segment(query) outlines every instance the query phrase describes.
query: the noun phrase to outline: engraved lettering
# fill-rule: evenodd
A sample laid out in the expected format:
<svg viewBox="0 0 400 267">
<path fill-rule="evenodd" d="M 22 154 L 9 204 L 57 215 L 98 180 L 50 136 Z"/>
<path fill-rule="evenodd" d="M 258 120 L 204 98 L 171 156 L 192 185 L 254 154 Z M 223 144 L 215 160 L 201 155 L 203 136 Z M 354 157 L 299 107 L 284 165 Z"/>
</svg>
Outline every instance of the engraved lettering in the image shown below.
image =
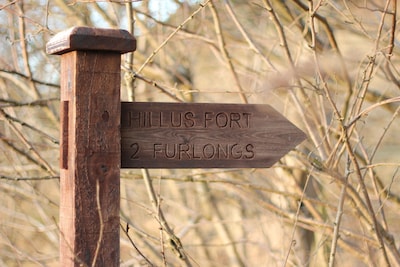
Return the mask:
<svg viewBox="0 0 400 267">
<path fill-rule="evenodd" d="M 220 128 L 225 128 L 228 124 L 228 117 L 226 113 L 222 112 L 221 112 L 217 114 L 215 118 L 216 125 Z"/>
<path fill-rule="evenodd" d="M 143 118 L 143 127 L 149 127 L 149 123 L 148 116 L 149 118 L 148 114 L 147 116 L 148 112 L 142 112 Z"/>
<path fill-rule="evenodd" d="M 301 139 L 300 134 L 291 123 L 286 124 L 280 116 L 269 107 L 264 105 L 254 105 L 187 103 L 180 104 L 164 103 L 121 103 L 121 164 L 122 168 L 132 167 L 137 168 L 143 167 L 158 168 L 189 168 L 194 167 L 198 168 L 253 167 L 269 165 L 274 157 L 279 157 L 284 150 L 277 148 L 280 141 L 278 131 L 274 127 L 280 127 L 287 132 L 294 139 Z M 102 109 L 98 111 L 101 127 L 110 122 L 110 110 Z M 95 149 L 100 152 L 106 149 L 105 139 L 98 137 Z M 66 166 L 69 162 L 62 162 L 62 166 Z"/>
<path fill-rule="evenodd" d="M 169 113 L 171 114 L 171 120 L 170 120 L 172 128 L 173 127 L 181 127 L 182 123 L 182 117 L 181 113 L 177 113 L 179 114 L 178 120 L 174 114 L 177 114 L 173 112 Z"/>
<path fill-rule="evenodd" d="M 165 149 L 165 154 L 166 158 L 171 159 L 175 158 L 177 154 L 177 145 L 175 144 L 166 144 Z M 172 150 L 170 149 L 172 146 Z"/>
<path fill-rule="evenodd" d="M 201 157 L 201 153 L 200 155 L 195 155 L 198 154 L 198 150 L 195 149 L 195 145 L 192 145 L 192 153 L 193 159 L 199 159 L 203 158 Z"/>
<path fill-rule="evenodd" d="M 149 121 L 149 126 L 150 128 L 154 126 L 157 126 L 153 117 L 155 116 L 153 116 L 154 114 L 155 113 L 150 111 L 148 115 Z"/>
<path fill-rule="evenodd" d="M 164 113 L 162 112 L 160 112 L 160 127 L 169 127 L 168 123 L 166 122 L 165 121 Z"/>
<path fill-rule="evenodd" d="M 179 144 L 179 158 L 180 160 L 183 159 L 183 156 L 186 155 L 187 159 L 191 159 L 191 154 L 190 156 L 189 149 L 190 149 L 188 144 L 184 143 L 186 144 Z"/>
<path fill-rule="evenodd" d="M 220 158 L 227 158 L 225 159 L 229 158 L 229 150 L 228 145 L 224 147 L 222 145 L 218 144 L 217 157 Z"/>
<path fill-rule="evenodd" d="M 170 111 L 144 111 L 134 112 L 132 111 L 128 113 L 127 125 L 122 127 L 137 128 L 212 128 L 216 127 L 222 129 L 229 128 L 233 129 L 238 128 L 250 128 L 251 124 L 251 119 L 252 113 L 244 112 L 243 113 L 237 112 L 221 112 L 215 113 L 211 111 L 207 111 L 197 114 L 191 111 L 180 112 Z M 105 112 L 103 115 L 104 120 L 107 120 L 107 115 Z"/>
<path fill-rule="evenodd" d="M 158 143 L 155 143 L 153 146 L 153 157 L 154 159 L 157 158 L 157 153 L 162 153 L 162 144 Z"/>
<path fill-rule="evenodd" d="M 206 144 L 203 148 L 203 157 L 206 159 L 212 159 L 214 157 L 215 153 L 215 149 L 213 145 L 211 144 Z"/>
<path fill-rule="evenodd" d="M 242 157 L 242 151 L 239 146 L 238 144 L 234 144 L 233 146 L 232 144 L 231 151 L 231 155 L 233 159 L 241 159 Z"/>
<path fill-rule="evenodd" d="M 194 113 L 192 112 L 186 112 L 184 116 L 185 120 L 185 124 L 184 122 L 185 127 L 190 128 L 195 126 L 194 115 Z"/>
<path fill-rule="evenodd" d="M 208 128 L 208 121 L 211 121 L 212 119 L 210 116 L 214 113 L 212 112 L 205 112 L 204 115 L 204 128 Z"/>
<path fill-rule="evenodd" d="M 225 159 L 230 159 L 239 160 L 243 159 L 250 160 L 254 159 L 255 155 L 254 146 L 253 144 L 248 144 L 244 145 L 236 143 L 234 144 L 214 144 L 210 143 L 204 144 L 192 144 L 188 143 L 170 144 L 155 143 L 153 146 L 153 159 L 158 159 L 189 160 L 210 160 L 214 159 L 218 160 Z"/>
<path fill-rule="evenodd" d="M 243 115 L 245 118 L 246 125 L 245 128 L 250 128 L 250 116 L 253 114 L 249 113 L 243 113 Z"/>
<path fill-rule="evenodd" d="M 128 115 L 128 126 L 134 128 L 140 128 L 140 112 L 138 113 L 133 112 L 129 112 Z"/>
<path fill-rule="evenodd" d="M 234 112 L 229 112 L 231 113 L 223 112 L 219 112 L 215 114 L 212 112 L 204 112 L 204 124 L 203 122 L 204 128 L 209 128 L 213 126 L 215 127 L 215 126 L 219 128 L 250 128 L 250 119 L 252 114 L 250 113 L 242 112 L 244 113 Z"/>
<path fill-rule="evenodd" d="M 131 147 L 133 151 L 130 157 L 130 159 L 135 160 L 135 159 L 139 159 L 138 155 L 139 149 L 139 145 L 138 143 L 134 143 L 129 146 Z"/>
<path fill-rule="evenodd" d="M 254 145 L 250 144 L 247 144 L 245 148 L 246 152 L 248 152 L 248 154 L 244 155 L 244 158 L 247 159 L 253 159 L 255 155 L 254 150 Z"/>
<path fill-rule="evenodd" d="M 240 113 L 230 113 L 230 128 L 233 128 L 235 124 L 237 126 L 235 127 L 242 128 L 240 123 L 239 122 L 241 118 L 241 117 Z"/>
</svg>

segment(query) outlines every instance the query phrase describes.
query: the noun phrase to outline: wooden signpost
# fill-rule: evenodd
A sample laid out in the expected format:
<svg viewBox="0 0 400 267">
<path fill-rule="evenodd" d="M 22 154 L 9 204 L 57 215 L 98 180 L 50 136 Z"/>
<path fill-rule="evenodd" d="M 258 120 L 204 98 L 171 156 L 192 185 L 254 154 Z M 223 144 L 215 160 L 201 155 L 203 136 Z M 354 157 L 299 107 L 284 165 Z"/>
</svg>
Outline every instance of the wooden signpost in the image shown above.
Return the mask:
<svg viewBox="0 0 400 267">
<path fill-rule="evenodd" d="M 121 110 L 121 168 L 261 168 L 270 167 L 291 149 L 305 139 L 305 134 L 292 124 L 280 114 L 268 105 L 246 104 L 216 104 L 194 103 L 122 103 Z"/>
<path fill-rule="evenodd" d="M 120 30 L 96 29 L 84 27 L 77 27 L 60 33 L 53 37 L 47 45 L 47 53 L 62 55 L 61 62 L 61 110 L 60 197 L 60 266 L 102 266 L 106 267 L 119 266 L 119 251 L 120 169 L 120 83 L 121 53 L 135 51 L 136 41 L 127 31 Z"/>
<path fill-rule="evenodd" d="M 305 139 L 305 134 L 268 105 L 209 104 L 195 103 L 120 103 L 120 75 L 121 54 L 135 50 L 136 44 L 134 37 L 124 30 L 101 29 L 84 27 L 76 27 L 55 35 L 46 46 L 47 53 L 61 55 L 61 94 L 60 189 L 60 266 L 119 266 L 119 242 L 120 168 L 226 168 L 269 167 L 296 145 Z"/>
</svg>

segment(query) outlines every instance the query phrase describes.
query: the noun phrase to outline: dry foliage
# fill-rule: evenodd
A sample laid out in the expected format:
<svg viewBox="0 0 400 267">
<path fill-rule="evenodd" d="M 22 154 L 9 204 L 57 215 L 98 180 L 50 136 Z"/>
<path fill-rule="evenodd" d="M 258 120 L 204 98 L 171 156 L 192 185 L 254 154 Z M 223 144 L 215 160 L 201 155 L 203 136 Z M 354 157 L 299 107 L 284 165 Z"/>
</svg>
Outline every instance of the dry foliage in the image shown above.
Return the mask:
<svg viewBox="0 0 400 267">
<path fill-rule="evenodd" d="M 80 1 L 46 0 L 40 1 L 12 0 L 0 2 L 0 151 L 0 266 L 56 266 L 58 261 L 58 201 L 59 57 L 45 55 L 44 45 L 55 33 L 77 25 L 127 29 L 134 32 L 138 42 L 137 52 L 123 57 L 123 100 L 186 102 L 266 103 L 273 106 L 307 134 L 308 139 L 270 169 L 121 170 L 121 266 L 399 266 L 400 218 L 399 153 L 399 93 L 400 87 L 397 12 L 397 0 L 379 0 L 316 0 L 192 1 Z"/>
</svg>

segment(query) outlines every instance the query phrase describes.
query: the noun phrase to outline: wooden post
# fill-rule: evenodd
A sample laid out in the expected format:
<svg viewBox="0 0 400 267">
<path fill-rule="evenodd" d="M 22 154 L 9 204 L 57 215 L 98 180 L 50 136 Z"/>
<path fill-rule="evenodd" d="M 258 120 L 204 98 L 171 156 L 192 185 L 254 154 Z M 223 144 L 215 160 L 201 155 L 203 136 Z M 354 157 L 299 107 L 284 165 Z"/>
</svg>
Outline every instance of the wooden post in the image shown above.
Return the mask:
<svg viewBox="0 0 400 267">
<path fill-rule="evenodd" d="M 124 30 L 101 29 L 83 27 L 76 27 L 60 33 L 50 40 L 46 47 L 47 53 L 61 55 L 61 98 L 60 185 L 60 266 L 119 266 L 120 251 L 119 246 L 120 173 L 120 74 L 121 54 L 135 50 L 136 42 L 133 36 Z"/>
</svg>

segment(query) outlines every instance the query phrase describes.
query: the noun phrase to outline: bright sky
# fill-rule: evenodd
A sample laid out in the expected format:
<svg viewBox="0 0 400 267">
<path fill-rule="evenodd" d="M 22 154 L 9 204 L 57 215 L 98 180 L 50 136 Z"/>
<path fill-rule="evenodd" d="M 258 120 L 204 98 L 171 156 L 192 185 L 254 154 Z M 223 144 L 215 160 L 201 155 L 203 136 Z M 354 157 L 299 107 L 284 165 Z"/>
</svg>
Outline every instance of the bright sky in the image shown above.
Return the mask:
<svg viewBox="0 0 400 267">
<path fill-rule="evenodd" d="M 149 8 L 153 16 L 158 20 L 163 21 L 167 20 L 170 15 L 176 12 L 177 8 L 179 8 L 179 6 L 172 0 L 149 0 Z M 97 27 L 106 27 L 109 25 L 105 23 L 102 23 L 102 18 L 96 13 L 94 13 L 90 16 L 93 16 L 94 21 L 96 21 L 97 25 Z M 192 4 L 200 3 L 204 1 L 198 0 L 180 0 L 180 2 L 186 2 Z M 123 18 L 120 22 L 120 26 L 124 27 L 126 26 L 126 22 Z M 143 2 L 139 1 L 133 3 L 134 6 L 139 6 L 143 4 Z M 104 3 L 99 3 L 99 5 L 105 5 L 110 4 L 106 2 Z"/>
<path fill-rule="evenodd" d="M 153 14 L 157 19 L 162 21 L 168 19 L 169 15 L 175 13 L 178 7 L 180 7 L 174 2 L 176 1 L 168 0 L 150 0 L 149 3 L 149 7 Z M 180 0 L 180 2 L 187 2 L 191 4 L 194 4 L 203 2 L 204 1 L 194 0 Z"/>
<path fill-rule="evenodd" d="M 154 16 L 159 20 L 163 21 L 167 19 L 169 15 L 174 13 L 178 7 L 178 5 L 171 0 L 150 0 L 149 5 L 150 10 L 152 11 Z"/>
</svg>

